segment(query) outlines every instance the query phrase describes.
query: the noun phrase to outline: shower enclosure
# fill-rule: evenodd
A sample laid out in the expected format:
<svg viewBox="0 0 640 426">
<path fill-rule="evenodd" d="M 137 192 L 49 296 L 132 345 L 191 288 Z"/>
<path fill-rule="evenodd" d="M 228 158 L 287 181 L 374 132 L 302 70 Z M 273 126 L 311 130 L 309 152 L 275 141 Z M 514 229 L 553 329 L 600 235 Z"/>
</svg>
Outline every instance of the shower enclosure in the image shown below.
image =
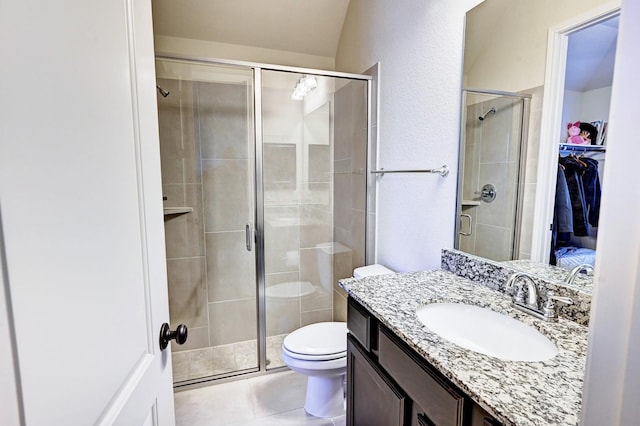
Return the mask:
<svg viewBox="0 0 640 426">
<path fill-rule="evenodd" d="M 189 326 L 189 338 L 185 346 L 172 345 L 174 381 L 177 386 L 245 373 L 260 372 L 284 366 L 280 353 L 283 337 L 299 327 L 320 321 L 346 320 L 345 294 L 335 287 L 336 280 L 350 276 L 354 268 L 365 264 L 367 150 L 369 135 L 369 76 L 355 75 L 250 64 L 213 62 L 158 58 L 156 66 L 158 88 L 166 93 L 158 97 L 158 106 L 165 215 L 170 314 L 172 323 L 183 323 Z"/>
<path fill-rule="evenodd" d="M 524 163 L 526 156 L 526 136 L 530 96 L 512 93 L 474 90 L 463 90 L 463 111 L 462 116 L 457 213 L 456 248 L 469 253 L 498 261 L 516 259 L 518 255 L 521 230 Z"/>
</svg>

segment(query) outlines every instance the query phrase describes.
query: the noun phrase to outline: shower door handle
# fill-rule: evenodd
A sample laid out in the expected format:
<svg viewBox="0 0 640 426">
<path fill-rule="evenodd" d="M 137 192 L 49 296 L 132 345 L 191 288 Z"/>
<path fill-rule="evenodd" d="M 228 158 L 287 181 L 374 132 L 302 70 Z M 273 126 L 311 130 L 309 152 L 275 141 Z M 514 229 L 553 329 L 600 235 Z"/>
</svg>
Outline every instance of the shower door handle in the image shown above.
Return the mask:
<svg viewBox="0 0 640 426">
<path fill-rule="evenodd" d="M 246 233 L 246 247 L 247 251 L 252 251 L 252 244 L 253 240 L 252 236 L 252 228 L 250 224 L 246 224 L 246 229 L 245 227 Z"/>
</svg>

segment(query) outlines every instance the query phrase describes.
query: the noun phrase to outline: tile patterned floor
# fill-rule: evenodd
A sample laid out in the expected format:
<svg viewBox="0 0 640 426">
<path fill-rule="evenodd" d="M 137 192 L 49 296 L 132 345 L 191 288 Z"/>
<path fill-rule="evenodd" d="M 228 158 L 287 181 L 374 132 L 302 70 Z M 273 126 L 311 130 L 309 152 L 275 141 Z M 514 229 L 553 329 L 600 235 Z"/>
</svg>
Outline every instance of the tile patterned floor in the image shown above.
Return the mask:
<svg viewBox="0 0 640 426">
<path fill-rule="evenodd" d="M 306 386 L 306 377 L 291 371 L 287 371 L 239 380 L 186 391 L 175 392 L 176 426 L 258 425 L 265 426 L 343 426 L 347 423 L 345 416 L 328 419 L 322 419 L 310 416 L 303 410 Z"/>
<path fill-rule="evenodd" d="M 174 383 L 192 379 L 217 375 L 257 367 L 257 357 L 256 340 L 249 341 L 185 351 L 173 352 L 172 357 Z M 285 366 L 281 356 L 281 350 L 282 342 L 286 334 L 267 337 L 267 354 L 268 368 L 273 368 Z"/>
</svg>

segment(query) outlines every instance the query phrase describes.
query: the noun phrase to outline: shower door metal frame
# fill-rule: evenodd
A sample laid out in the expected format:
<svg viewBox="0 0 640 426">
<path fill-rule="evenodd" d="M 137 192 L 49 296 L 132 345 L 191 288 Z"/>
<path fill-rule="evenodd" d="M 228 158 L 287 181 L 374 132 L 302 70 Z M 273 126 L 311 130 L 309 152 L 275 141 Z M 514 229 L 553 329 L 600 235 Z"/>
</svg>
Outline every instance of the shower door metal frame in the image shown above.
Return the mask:
<svg viewBox="0 0 640 426">
<path fill-rule="evenodd" d="M 459 233 L 461 229 L 461 224 L 459 219 L 462 213 L 462 177 L 460 171 L 464 169 L 465 160 L 466 128 L 466 102 L 468 93 L 492 96 L 508 97 L 521 100 L 523 105 L 519 139 L 519 154 L 518 183 L 517 187 L 515 212 L 514 231 L 511 250 L 511 259 L 517 259 L 520 247 L 520 241 L 522 218 L 522 203 L 524 195 L 527 149 L 531 95 L 523 93 L 518 93 L 494 90 L 469 88 L 465 89 L 463 88 L 461 92 L 461 115 L 458 170 L 457 185 L 456 208 L 456 217 L 454 229 L 454 248 L 459 250 Z"/>
<path fill-rule="evenodd" d="M 264 225 L 263 133 L 262 124 L 262 71 L 277 71 L 337 78 L 366 81 L 367 85 L 367 154 L 366 165 L 367 169 L 376 160 L 371 158 L 370 148 L 371 142 L 372 116 L 372 105 L 371 98 L 373 77 L 369 75 L 357 74 L 307 68 L 287 66 L 232 60 L 218 59 L 195 56 L 180 55 L 157 52 L 155 58 L 157 60 L 186 62 L 204 65 L 233 67 L 251 69 L 253 73 L 254 153 L 254 186 L 255 190 L 254 235 L 254 245 L 256 253 L 257 319 L 257 334 L 258 364 L 257 369 L 248 372 L 236 371 L 214 377 L 206 377 L 187 381 L 183 384 L 175 385 L 176 390 L 185 390 L 207 385 L 213 381 L 219 382 L 234 380 L 237 376 L 248 377 L 261 375 L 286 369 L 286 366 L 274 368 L 267 370 L 266 349 L 266 309 L 265 276 Z M 365 208 L 365 259 L 367 259 L 369 247 L 368 236 L 369 222 L 368 212 Z M 370 194 L 367 187 L 366 192 L 366 206 L 368 206 Z"/>
<path fill-rule="evenodd" d="M 263 167 L 263 145 L 264 141 L 262 127 L 262 68 L 253 66 L 254 84 L 254 113 L 255 173 L 254 171 L 256 192 L 255 229 L 256 265 L 256 275 L 257 297 L 258 339 L 257 343 L 258 353 L 258 373 L 266 372 L 266 306 L 265 275 L 266 271 L 265 264 L 264 233 L 264 190 Z"/>
</svg>

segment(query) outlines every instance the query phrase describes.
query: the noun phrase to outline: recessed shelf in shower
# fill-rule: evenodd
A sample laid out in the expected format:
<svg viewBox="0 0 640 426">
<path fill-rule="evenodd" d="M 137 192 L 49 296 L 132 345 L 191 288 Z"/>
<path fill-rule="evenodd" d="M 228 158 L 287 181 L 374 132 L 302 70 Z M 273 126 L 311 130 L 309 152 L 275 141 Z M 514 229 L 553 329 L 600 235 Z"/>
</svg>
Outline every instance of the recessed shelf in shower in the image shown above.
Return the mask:
<svg viewBox="0 0 640 426">
<path fill-rule="evenodd" d="M 164 216 L 171 216 L 184 214 L 188 213 L 193 212 L 193 208 L 191 207 L 169 207 L 163 209 L 164 213 Z"/>
</svg>

